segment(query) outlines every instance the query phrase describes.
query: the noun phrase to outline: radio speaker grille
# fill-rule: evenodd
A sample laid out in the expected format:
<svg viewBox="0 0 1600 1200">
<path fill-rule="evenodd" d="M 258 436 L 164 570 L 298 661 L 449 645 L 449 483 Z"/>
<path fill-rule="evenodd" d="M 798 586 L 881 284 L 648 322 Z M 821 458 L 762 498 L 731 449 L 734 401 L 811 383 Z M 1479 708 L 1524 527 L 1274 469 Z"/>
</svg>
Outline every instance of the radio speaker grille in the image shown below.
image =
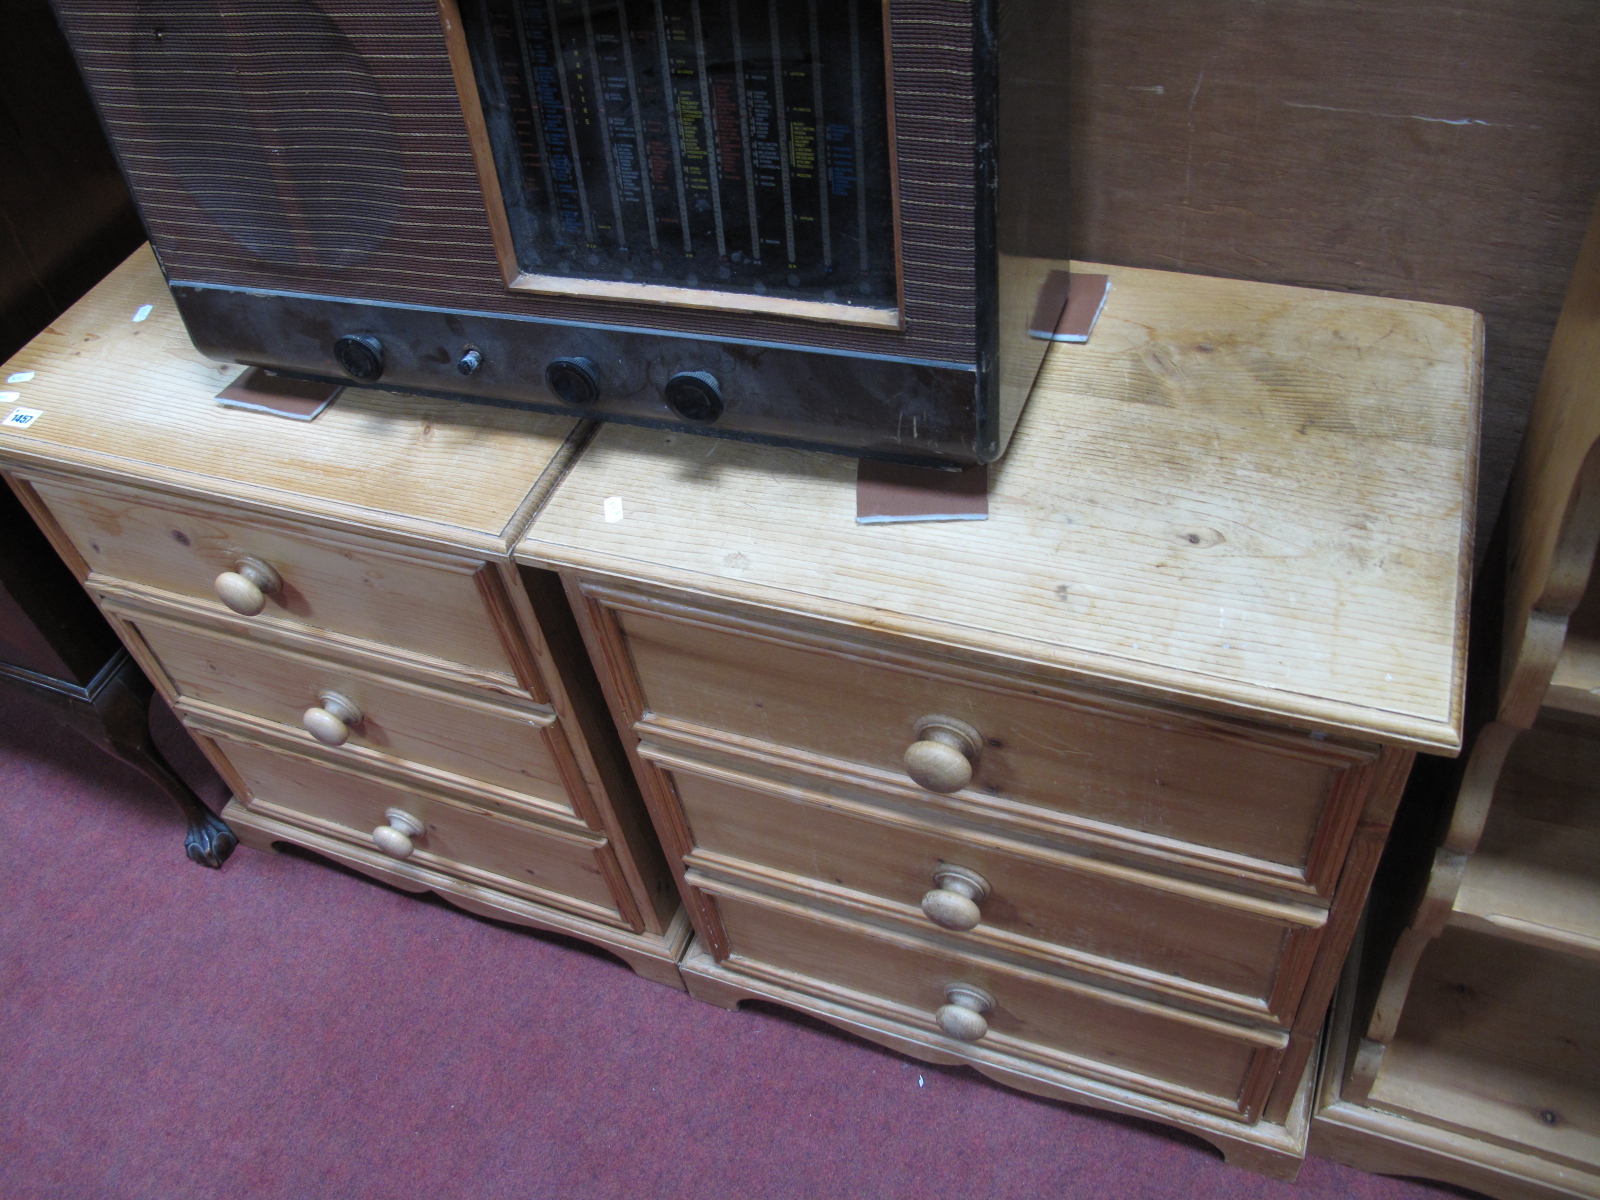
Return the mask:
<svg viewBox="0 0 1600 1200">
<path fill-rule="evenodd" d="M 145 130 L 145 153 L 160 161 L 211 219 L 255 257 L 279 265 L 346 267 L 365 259 L 390 236 L 403 177 L 399 140 L 376 81 L 346 36 L 308 0 L 141 0 L 131 50 L 131 76 Z"/>
</svg>

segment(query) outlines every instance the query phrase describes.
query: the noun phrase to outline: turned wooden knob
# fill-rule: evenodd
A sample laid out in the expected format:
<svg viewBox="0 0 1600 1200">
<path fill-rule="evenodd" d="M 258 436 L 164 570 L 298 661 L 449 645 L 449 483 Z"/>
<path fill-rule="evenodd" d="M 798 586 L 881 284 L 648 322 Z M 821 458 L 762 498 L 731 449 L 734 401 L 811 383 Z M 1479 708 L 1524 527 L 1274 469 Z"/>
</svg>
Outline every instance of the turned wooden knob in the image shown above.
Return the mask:
<svg viewBox="0 0 1600 1200">
<path fill-rule="evenodd" d="M 914 726 L 918 739 L 905 751 L 904 762 L 910 778 L 922 788 L 947 795 L 959 791 L 971 782 L 973 766 L 981 750 L 982 737 L 973 727 L 958 719 L 940 715 L 931 715 L 919 719 Z"/>
<path fill-rule="evenodd" d="M 376 828 L 372 834 L 373 843 L 384 853 L 397 859 L 409 858 L 414 851 L 413 839 L 421 836 L 426 831 L 423 823 L 403 810 L 389 807 L 386 811 L 387 825 Z"/>
<path fill-rule="evenodd" d="M 922 912 L 934 923 L 948 930 L 965 931 L 973 929 L 981 922 L 982 916 L 979 906 L 989 893 L 987 881 L 977 873 L 958 866 L 941 864 L 932 877 L 936 888 L 925 894 L 921 901 Z"/>
<path fill-rule="evenodd" d="M 302 725 L 316 740 L 330 746 L 339 746 L 345 744 L 350 734 L 349 726 L 357 724 L 364 718 L 359 706 L 335 692 L 323 692 L 319 698 L 319 706 L 310 708 L 303 714 Z"/>
<path fill-rule="evenodd" d="M 269 564 L 253 557 L 244 557 L 239 560 L 234 571 L 222 572 L 214 582 L 216 594 L 223 604 L 236 613 L 246 616 L 258 615 L 264 609 L 266 596 L 279 590 L 282 582 L 278 574 Z"/>
<path fill-rule="evenodd" d="M 972 985 L 953 983 L 945 987 L 946 1003 L 936 1011 L 935 1018 L 940 1028 L 946 1035 L 959 1040 L 971 1042 L 980 1040 L 988 1033 L 988 1024 L 984 1016 L 993 1010 L 995 1003 L 992 996 L 982 989 Z"/>
</svg>

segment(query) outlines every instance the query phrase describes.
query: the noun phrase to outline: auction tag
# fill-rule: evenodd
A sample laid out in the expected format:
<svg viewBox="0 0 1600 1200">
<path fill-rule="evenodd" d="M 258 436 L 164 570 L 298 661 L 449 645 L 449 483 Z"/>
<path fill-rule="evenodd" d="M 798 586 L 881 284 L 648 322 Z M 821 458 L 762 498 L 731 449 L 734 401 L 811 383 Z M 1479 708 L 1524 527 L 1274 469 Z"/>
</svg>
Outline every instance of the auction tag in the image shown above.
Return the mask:
<svg viewBox="0 0 1600 1200">
<path fill-rule="evenodd" d="M 604 520 L 608 523 L 620 522 L 624 517 L 623 504 L 620 496 L 614 496 L 606 499 L 603 504 L 603 512 Z"/>
<path fill-rule="evenodd" d="M 16 428 L 26 428 L 30 426 L 42 415 L 42 411 L 19 407 L 12 410 L 4 420 L 0 421 L 0 425 Z"/>
</svg>

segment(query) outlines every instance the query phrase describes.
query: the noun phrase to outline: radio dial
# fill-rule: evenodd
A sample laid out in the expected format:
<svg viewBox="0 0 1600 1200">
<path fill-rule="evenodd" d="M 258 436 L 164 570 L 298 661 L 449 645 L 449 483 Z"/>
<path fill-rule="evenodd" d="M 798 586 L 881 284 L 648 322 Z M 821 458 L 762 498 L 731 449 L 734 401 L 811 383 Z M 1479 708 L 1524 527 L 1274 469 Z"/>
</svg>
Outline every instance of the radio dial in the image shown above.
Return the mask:
<svg viewBox="0 0 1600 1200">
<path fill-rule="evenodd" d="M 334 355 L 342 368 L 351 376 L 362 381 L 371 382 L 378 380 L 384 372 L 384 351 L 381 341 L 369 335 L 348 335 L 338 339 L 334 345 Z"/>
<path fill-rule="evenodd" d="M 545 372 L 547 386 L 564 402 L 574 405 L 590 405 L 598 399 L 600 390 L 597 369 L 591 360 L 581 357 L 557 358 L 549 363 Z"/>
<path fill-rule="evenodd" d="M 713 423 L 723 414 L 724 404 L 717 379 L 707 371 L 679 372 L 669 379 L 664 389 L 664 397 L 669 407 L 685 420 L 703 424 Z"/>
</svg>

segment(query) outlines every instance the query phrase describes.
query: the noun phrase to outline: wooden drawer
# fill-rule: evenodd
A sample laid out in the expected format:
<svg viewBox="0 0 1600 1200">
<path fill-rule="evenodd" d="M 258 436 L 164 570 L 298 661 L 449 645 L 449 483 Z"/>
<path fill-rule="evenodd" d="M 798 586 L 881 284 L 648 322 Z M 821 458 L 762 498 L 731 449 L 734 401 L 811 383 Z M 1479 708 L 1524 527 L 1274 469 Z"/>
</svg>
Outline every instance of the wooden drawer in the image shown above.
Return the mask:
<svg viewBox="0 0 1600 1200">
<path fill-rule="evenodd" d="M 415 851 L 408 860 L 480 885 L 616 925 L 624 924 L 607 878 L 617 878 L 612 850 L 603 838 L 540 828 L 489 810 L 372 780 L 362 775 L 325 766 L 262 746 L 216 735 L 219 746 L 247 788 L 249 810 L 372 849 L 373 831 L 388 824 L 387 809 L 398 808 L 424 824 L 425 832 L 414 838 Z"/>
<path fill-rule="evenodd" d="M 996 1004 L 986 1017 L 988 1032 L 974 1042 L 947 1040 L 953 1050 L 993 1051 L 1030 1059 L 1216 1113 L 1254 1119 L 1286 1038 L 1282 1033 L 1233 1026 L 925 942 L 891 931 L 808 910 L 792 903 L 731 885 L 718 885 L 716 903 L 731 940 L 728 967 L 927 1029 L 937 1029 L 935 1013 L 946 1001 L 947 984 L 973 985 L 990 994 Z"/>
<path fill-rule="evenodd" d="M 347 665 L 279 649 L 271 649 L 237 638 L 144 613 L 118 613 L 151 648 L 178 692 L 182 709 L 213 707 L 277 723 L 286 737 L 313 740 L 301 725 L 304 713 L 322 704 L 322 693 L 333 692 L 356 705 L 363 719 L 348 725 L 348 741 L 337 749 L 358 764 L 378 758 L 402 767 L 422 768 L 421 774 L 442 773 L 458 784 L 506 793 L 509 798 L 564 817 L 579 811 L 569 791 L 569 778 L 581 794 L 582 784 L 557 721 L 548 711 L 519 710 L 384 677 Z"/>
<path fill-rule="evenodd" d="M 1082 839 L 1125 845 L 1181 864 L 1325 895 L 1330 894 L 1370 782 L 1376 750 L 1276 731 L 989 672 L 952 670 L 943 664 L 853 642 L 838 641 L 596 588 L 594 596 L 615 613 L 637 685 L 638 733 L 648 739 L 659 724 L 719 731 L 770 747 L 793 748 L 823 770 L 844 763 L 878 783 L 912 788 L 902 760 L 919 718 L 937 713 L 967 722 L 984 738 L 969 786 L 940 802 L 958 811 L 1001 813 Z"/>
<path fill-rule="evenodd" d="M 68 486 L 47 479 L 32 484 L 92 573 L 174 593 L 220 609 L 214 582 L 219 574 L 235 570 L 241 557 L 254 557 L 272 566 L 282 579 L 282 589 L 269 595 L 257 622 L 276 622 L 395 647 L 427 660 L 465 667 L 543 699 L 522 640 L 493 610 L 503 599 L 497 574 L 484 564 L 418 550 L 384 546 L 319 529 L 301 532 L 269 520 L 169 497 L 153 504 L 146 494 Z"/>
<path fill-rule="evenodd" d="M 692 876 L 727 877 L 818 896 L 863 917 L 889 919 L 921 934 L 955 939 L 989 952 L 1026 956 L 1045 969 L 1085 973 L 1174 1002 L 1209 1006 L 1231 1015 L 1288 1024 L 1327 916 L 1321 908 L 1253 899 L 1084 856 L 1051 851 L 831 789 L 785 786 L 644 745 L 641 753 L 670 772 L 695 846 L 687 861 Z M 975 873 L 989 886 L 978 906 L 981 921 L 967 932 L 939 928 L 919 907 L 938 870 L 951 865 Z"/>
</svg>

